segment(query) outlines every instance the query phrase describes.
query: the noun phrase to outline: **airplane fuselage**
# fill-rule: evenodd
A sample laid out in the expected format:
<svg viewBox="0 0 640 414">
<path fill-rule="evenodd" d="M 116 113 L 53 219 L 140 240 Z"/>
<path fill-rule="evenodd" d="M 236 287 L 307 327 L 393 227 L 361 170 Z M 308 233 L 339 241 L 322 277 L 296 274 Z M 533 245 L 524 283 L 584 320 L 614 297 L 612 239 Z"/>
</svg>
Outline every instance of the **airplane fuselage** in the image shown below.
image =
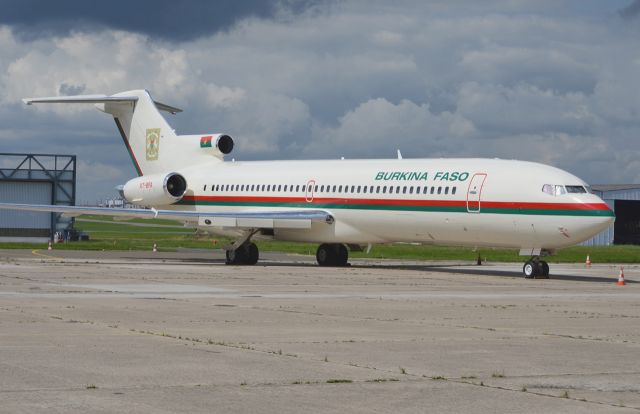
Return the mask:
<svg viewBox="0 0 640 414">
<path fill-rule="evenodd" d="M 212 212 L 233 210 L 240 211 L 280 210 L 308 208 L 327 210 L 335 219 L 335 224 L 313 223 L 309 229 L 273 229 L 274 239 L 326 243 L 370 243 L 415 242 L 450 245 L 510 247 L 524 249 L 554 249 L 576 244 L 593 236 L 612 223 L 614 214 L 600 198 L 588 192 L 588 185 L 575 176 L 556 168 L 529 162 L 493 159 L 382 159 L 367 160 L 227 162 L 188 168 L 180 171 L 190 184 L 188 192 L 180 202 L 170 208 Z M 238 224 L 230 222 L 228 226 L 204 226 L 208 231 L 226 234 Z"/>
</svg>

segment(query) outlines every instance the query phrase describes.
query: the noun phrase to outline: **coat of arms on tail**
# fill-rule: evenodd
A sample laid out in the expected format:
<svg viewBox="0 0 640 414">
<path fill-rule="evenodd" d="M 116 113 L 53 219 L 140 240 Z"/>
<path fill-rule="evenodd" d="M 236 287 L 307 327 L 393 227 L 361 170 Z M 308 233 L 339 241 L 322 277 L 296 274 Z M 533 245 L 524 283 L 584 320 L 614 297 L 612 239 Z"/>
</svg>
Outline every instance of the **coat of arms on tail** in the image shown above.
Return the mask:
<svg viewBox="0 0 640 414">
<path fill-rule="evenodd" d="M 149 129 L 146 129 L 146 160 L 157 160 L 159 153 L 160 128 L 153 128 Z"/>
</svg>

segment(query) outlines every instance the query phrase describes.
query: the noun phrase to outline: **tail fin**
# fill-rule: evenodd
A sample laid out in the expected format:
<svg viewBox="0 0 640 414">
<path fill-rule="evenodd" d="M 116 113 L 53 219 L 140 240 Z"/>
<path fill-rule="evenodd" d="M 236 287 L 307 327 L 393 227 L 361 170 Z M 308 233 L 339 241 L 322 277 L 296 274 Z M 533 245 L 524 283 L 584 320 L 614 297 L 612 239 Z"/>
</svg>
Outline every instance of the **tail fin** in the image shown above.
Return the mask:
<svg viewBox="0 0 640 414">
<path fill-rule="evenodd" d="M 133 90 L 109 96 L 103 95 L 88 95 L 23 99 L 25 103 L 29 105 L 33 103 L 94 103 L 100 110 L 113 116 L 134 165 L 139 175 L 145 175 L 175 170 L 194 164 L 194 156 L 203 156 L 195 153 L 184 147 L 184 142 L 178 139 L 175 132 L 160 113 L 160 109 L 174 114 L 182 110 L 154 101 L 146 90 Z M 205 160 L 211 160 L 210 156 Z"/>
</svg>

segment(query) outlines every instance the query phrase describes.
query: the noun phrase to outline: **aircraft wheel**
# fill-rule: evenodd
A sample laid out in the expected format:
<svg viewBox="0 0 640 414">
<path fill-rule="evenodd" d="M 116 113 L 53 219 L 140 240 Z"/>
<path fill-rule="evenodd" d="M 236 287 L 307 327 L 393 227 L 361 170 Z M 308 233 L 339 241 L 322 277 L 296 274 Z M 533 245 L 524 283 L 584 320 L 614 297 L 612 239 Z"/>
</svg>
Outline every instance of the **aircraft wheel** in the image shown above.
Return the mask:
<svg viewBox="0 0 640 414">
<path fill-rule="evenodd" d="M 341 266 L 346 266 L 348 261 L 348 251 L 345 245 L 341 244 L 337 244 L 336 266 L 337 266 L 343 267 Z"/>
<path fill-rule="evenodd" d="M 251 242 L 246 245 L 245 250 L 246 248 L 246 264 L 249 265 L 254 265 L 258 262 L 259 256 L 259 251 L 257 245 Z"/>
<path fill-rule="evenodd" d="M 541 275 L 547 278 L 548 278 L 550 269 L 548 263 L 544 261 L 540 261 L 540 267 Z"/>
<path fill-rule="evenodd" d="M 345 245 L 341 244 L 332 244 L 324 243 L 319 246 L 317 251 L 316 256 L 317 261 L 320 266 L 334 266 L 341 267 L 347 265 L 348 257 L 348 251 Z"/>
<path fill-rule="evenodd" d="M 525 278 L 534 278 L 539 272 L 539 265 L 536 261 L 529 260 L 524 264 L 523 269 L 523 273 Z"/>
<path fill-rule="evenodd" d="M 226 250 L 226 259 L 225 264 L 232 265 L 255 265 L 259 258 L 259 251 L 257 246 L 253 242 L 249 242 L 242 245 L 234 250 Z"/>
<path fill-rule="evenodd" d="M 325 244 L 320 245 L 317 250 L 316 254 L 316 258 L 319 266 L 332 266 L 335 261 L 335 251 L 330 244 Z"/>
<path fill-rule="evenodd" d="M 235 265 L 240 264 L 240 260 L 239 260 L 242 253 L 239 251 L 242 249 L 236 249 L 234 250 L 226 250 L 225 254 L 226 256 L 225 264 L 230 265 Z"/>
</svg>

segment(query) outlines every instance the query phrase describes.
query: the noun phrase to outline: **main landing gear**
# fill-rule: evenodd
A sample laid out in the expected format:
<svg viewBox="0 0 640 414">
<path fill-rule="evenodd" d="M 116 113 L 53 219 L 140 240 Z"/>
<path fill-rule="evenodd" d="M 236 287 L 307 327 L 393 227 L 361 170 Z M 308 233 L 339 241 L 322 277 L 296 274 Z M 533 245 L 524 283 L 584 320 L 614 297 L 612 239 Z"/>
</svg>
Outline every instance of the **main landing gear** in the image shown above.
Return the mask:
<svg viewBox="0 0 640 414">
<path fill-rule="evenodd" d="M 525 278 L 537 278 L 535 277 L 548 278 L 549 276 L 549 265 L 544 261 L 540 260 L 540 257 L 535 256 L 525 263 L 523 267 L 523 273 Z"/>
<path fill-rule="evenodd" d="M 225 264 L 230 265 L 254 265 L 258 262 L 259 256 L 259 252 L 258 248 L 254 242 L 247 241 L 235 249 L 230 249 L 226 251 L 226 259 Z"/>
<path fill-rule="evenodd" d="M 342 244 L 329 244 L 325 243 L 320 245 L 317 250 L 316 257 L 318 264 L 322 266 L 343 267 L 348 265 L 348 251 L 346 246 Z M 226 252 L 226 259 L 225 264 L 230 265 L 254 265 L 258 262 L 259 256 L 259 250 L 255 243 L 248 240 L 235 249 L 229 248 Z"/>
<path fill-rule="evenodd" d="M 319 266 L 327 266 L 340 267 L 347 266 L 348 256 L 348 251 L 346 246 L 342 244 L 329 244 L 325 243 L 320 245 L 317 250 L 316 257 Z"/>
</svg>

